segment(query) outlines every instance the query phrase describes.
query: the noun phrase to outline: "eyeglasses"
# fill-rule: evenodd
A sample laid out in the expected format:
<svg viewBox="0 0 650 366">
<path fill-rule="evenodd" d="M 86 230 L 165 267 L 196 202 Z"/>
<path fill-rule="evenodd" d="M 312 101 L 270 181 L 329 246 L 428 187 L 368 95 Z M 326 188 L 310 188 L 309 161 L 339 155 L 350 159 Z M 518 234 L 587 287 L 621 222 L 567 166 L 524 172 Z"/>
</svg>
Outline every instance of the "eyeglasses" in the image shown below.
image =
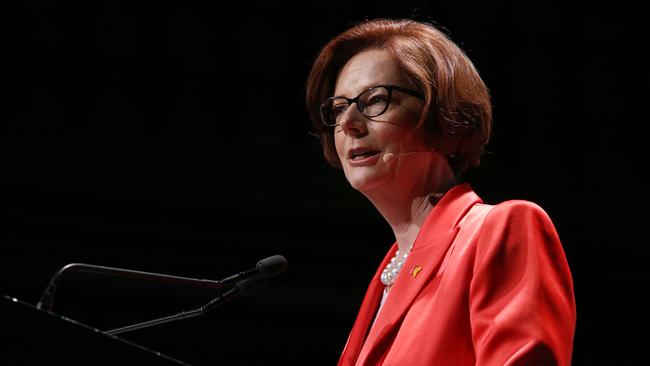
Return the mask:
<svg viewBox="0 0 650 366">
<path fill-rule="evenodd" d="M 340 124 L 340 118 L 344 113 L 353 103 L 357 103 L 357 107 L 361 114 L 368 118 L 376 117 L 386 112 L 390 104 L 393 89 L 423 100 L 422 94 L 418 91 L 393 85 L 377 85 L 362 92 L 356 97 L 352 99 L 340 96 L 331 97 L 322 102 L 320 106 L 320 110 L 322 121 L 325 125 L 332 127 Z"/>
</svg>

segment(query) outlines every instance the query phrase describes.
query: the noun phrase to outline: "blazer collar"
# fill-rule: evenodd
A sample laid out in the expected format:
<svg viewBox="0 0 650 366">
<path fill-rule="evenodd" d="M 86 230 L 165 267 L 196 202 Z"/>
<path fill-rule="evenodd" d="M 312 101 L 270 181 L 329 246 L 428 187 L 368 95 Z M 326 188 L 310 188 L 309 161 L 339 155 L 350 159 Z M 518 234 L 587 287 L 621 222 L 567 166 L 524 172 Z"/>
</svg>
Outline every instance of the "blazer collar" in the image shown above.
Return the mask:
<svg viewBox="0 0 650 366">
<path fill-rule="evenodd" d="M 388 336 L 396 330 L 414 299 L 433 275 L 437 272 L 448 249 L 458 231 L 458 224 L 474 204 L 482 202 L 467 183 L 454 186 L 445 194 L 427 216 L 413 245 L 412 249 L 385 302 L 372 327 L 368 332 L 383 292 L 384 286 L 380 280 L 381 273 L 398 248 L 395 242 L 382 262 L 371 282 L 341 358 L 338 365 L 353 365 L 358 358 L 370 361 L 381 357 L 385 347 L 381 347 L 382 342 L 391 340 Z"/>
</svg>

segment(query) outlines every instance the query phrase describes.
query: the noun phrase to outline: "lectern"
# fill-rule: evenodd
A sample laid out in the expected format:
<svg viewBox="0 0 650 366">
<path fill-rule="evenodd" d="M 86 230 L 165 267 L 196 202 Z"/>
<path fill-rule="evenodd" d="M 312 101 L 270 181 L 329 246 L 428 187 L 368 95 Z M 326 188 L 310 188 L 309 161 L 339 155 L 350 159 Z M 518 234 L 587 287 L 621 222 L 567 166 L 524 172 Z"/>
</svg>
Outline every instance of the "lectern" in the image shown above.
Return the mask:
<svg viewBox="0 0 650 366">
<path fill-rule="evenodd" d="M 4 295 L 0 302 L 0 332 L 2 340 L 0 344 L 0 365 L 107 365 L 188 365 L 188 364 L 118 337 L 105 334 L 99 330 L 59 315 L 41 310 L 30 304 Z"/>
</svg>

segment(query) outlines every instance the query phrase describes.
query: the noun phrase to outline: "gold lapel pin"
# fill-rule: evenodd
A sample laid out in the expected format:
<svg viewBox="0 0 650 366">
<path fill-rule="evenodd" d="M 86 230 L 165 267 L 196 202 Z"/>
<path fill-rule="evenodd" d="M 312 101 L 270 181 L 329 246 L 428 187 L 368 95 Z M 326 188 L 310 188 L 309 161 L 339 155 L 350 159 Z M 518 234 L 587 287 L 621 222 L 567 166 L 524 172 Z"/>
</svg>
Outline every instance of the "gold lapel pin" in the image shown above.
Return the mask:
<svg viewBox="0 0 650 366">
<path fill-rule="evenodd" d="M 414 279 L 417 276 L 421 270 L 424 268 L 418 265 L 413 268 L 410 274 Z"/>
</svg>

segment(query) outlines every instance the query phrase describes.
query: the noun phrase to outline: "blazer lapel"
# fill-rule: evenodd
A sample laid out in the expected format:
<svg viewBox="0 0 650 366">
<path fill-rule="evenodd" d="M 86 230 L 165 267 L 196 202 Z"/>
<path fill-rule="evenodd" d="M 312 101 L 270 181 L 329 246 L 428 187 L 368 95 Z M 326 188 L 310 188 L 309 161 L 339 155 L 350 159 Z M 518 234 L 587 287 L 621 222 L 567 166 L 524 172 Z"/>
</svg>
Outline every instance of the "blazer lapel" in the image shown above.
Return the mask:
<svg viewBox="0 0 650 366">
<path fill-rule="evenodd" d="M 365 295 L 360 309 L 343 352 L 337 365 L 342 366 L 354 365 L 364 343 L 369 328 L 373 320 L 379 303 L 383 294 L 384 286 L 380 280 L 381 273 L 392 257 L 398 248 L 395 243 L 389 251 L 380 265 L 379 268 L 371 281 L 370 285 Z"/>
<path fill-rule="evenodd" d="M 444 256 L 452 242 L 458 230 L 444 232 L 440 237 L 433 238 L 430 244 L 418 249 L 413 248 L 394 284 L 374 324 L 360 353 L 359 360 L 366 360 L 368 365 L 377 363 L 367 361 L 375 360 L 383 354 L 370 355 L 375 351 L 385 352 L 387 348 L 378 346 L 389 340 L 391 334 L 398 329 L 405 314 L 418 294 L 438 270 Z"/>
<path fill-rule="evenodd" d="M 395 335 L 407 311 L 424 286 L 429 283 L 437 272 L 459 229 L 457 225 L 473 205 L 481 202 L 480 198 L 475 194 L 467 184 L 462 184 L 451 189 L 438 203 L 426 218 L 415 241 L 412 249 L 369 333 L 358 354 L 358 364 L 379 364 L 388 348 L 385 344 L 393 341 L 391 335 Z M 380 298 L 383 287 L 379 279 L 379 275 L 396 250 L 395 245 L 382 263 L 370 286 L 369 293 L 373 290 L 373 295 Z M 367 315 L 370 319 L 365 326 L 369 326 L 379 301 L 372 298 L 373 303 L 369 305 Z M 365 311 L 362 306 L 361 312 Z"/>
</svg>

